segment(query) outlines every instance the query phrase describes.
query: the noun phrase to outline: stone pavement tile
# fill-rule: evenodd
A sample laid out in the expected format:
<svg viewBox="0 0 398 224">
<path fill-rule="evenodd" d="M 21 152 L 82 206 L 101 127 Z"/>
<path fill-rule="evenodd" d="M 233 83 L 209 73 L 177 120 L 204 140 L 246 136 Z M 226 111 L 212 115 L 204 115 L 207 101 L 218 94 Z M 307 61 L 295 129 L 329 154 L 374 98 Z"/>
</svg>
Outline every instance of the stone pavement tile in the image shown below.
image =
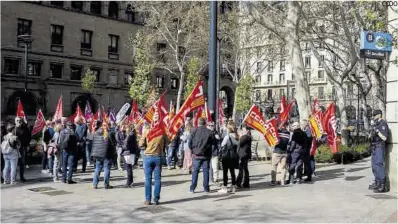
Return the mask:
<svg viewBox="0 0 398 224">
<path fill-rule="evenodd" d="M 368 184 L 372 178 L 368 160 L 343 166 L 329 164 L 318 168 L 319 177 L 315 178 L 313 183 L 281 187 L 273 187 L 269 186 L 270 176 L 270 165 L 263 162 L 250 162 L 251 182 L 252 189 L 226 195 L 215 193 L 206 195 L 202 192 L 202 175 L 200 175 L 196 194 L 188 194 L 190 175 L 180 175 L 180 170 L 163 170 L 161 200 L 162 212 L 149 212 L 142 208 L 144 199 L 144 183 L 142 170 L 134 170 L 135 187 L 129 189 L 117 188 L 109 190 L 102 189 L 90 189 L 92 173 L 83 174 L 78 177 L 87 180 L 75 185 L 69 185 L 60 183 L 44 182 L 13 186 L 1 190 L 2 202 L 7 201 L 7 206 L 2 207 L 2 222 L 139 222 L 308 222 L 356 222 L 382 204 L 388 212 L 379 217 L 384 217 L 383 221 L 389 218 L 396 207 L 387 203 L 396 203 L 397 199 L 379 199 L 367 196 L 372 194 L 367 188 Z M 67 195 L 49 196 L 27 190 L 36 187 L 49 187 L 73 193 Z M 125 183 L 122 172 L 112 170 L 111 175 L 118 177 L 110 183 L 116 187 Z M 215 191 L 219 188 L 210 187 Z"/>
</svg>

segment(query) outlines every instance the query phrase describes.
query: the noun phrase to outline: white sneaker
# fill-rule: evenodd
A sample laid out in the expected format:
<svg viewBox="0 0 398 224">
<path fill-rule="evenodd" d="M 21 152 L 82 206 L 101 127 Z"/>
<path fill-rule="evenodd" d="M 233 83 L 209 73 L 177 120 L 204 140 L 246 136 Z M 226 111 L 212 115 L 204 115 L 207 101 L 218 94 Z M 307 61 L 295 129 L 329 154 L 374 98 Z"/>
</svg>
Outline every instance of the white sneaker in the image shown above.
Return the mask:
<svg viewBox="0 0 398 224">
<path fill-rule="evenodd" d="M 236 187 L 237 186 L 233 185 L 231 187 L 231 192 L 234 193 L 236 192 Z"/>
<path fill-rule="evenodd" d="M 43 170 L 42 169 L 41 173 L 45 174 L 50 172 L 47 170 Z"/>
<path fill-rule="evenodd" d="M 29 166 L 27 165 L 24 167 L 27 169 L 29 169 Z"/>
<path fill-rule="evenodd" d="M 223 186 L 218 192 L 218 193 L 227 194 L 228 192 L 227 188 Z"/>
</svg>

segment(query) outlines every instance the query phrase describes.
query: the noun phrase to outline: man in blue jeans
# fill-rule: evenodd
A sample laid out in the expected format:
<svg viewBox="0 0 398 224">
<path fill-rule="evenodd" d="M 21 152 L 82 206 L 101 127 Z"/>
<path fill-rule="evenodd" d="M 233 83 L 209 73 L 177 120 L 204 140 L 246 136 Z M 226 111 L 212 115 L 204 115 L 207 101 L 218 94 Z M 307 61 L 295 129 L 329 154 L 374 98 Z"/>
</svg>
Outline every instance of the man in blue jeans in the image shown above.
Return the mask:
<svg viewBox="0 0 398 224">
<path fill-rule="evenodd" d="M 208 193 L 210 192 L 209 183 L 209 167 L 210 161 L 212 154 L 212 149 L 215 143 L 216 145 L 215 137 L 212 131 L 205 127 L 206 122 L 204 118 L 199 118 L 198 123 L 198 128 L 192 132 L 192 140 L 189 144 L 189 146 L 192 150 L 193 158 L 193 163 L 192 182 L 190 188 L 189 193 L 194 193 L 197 183 L 198 176 L 201 166 L 203 170 L 203 184 L 204 192 Z"/>
<path fill-rule="evenodd" d="M 167 149 L 167 165 L 169 170 L 177 168 L 176 167 L 176 166 L 178 159 L 177 152 L 179 147 L 180 139 L 180 133 L 179 131 L 168 146 Z M 173 164 L 172 162 L 173 160 Z"/>
<path fill-rule="evenodd" d="M 152 175 L 154 175 L 154 202 L 157 206 L 159 204 L 161 187 L 161 181 L 162 159 L 162 154 L 164 149 L 166 145 L 167 137 L 163 132 L 159 130 L 159 126 L 156 126 L 157 122 L 159 122 L 159 116 L 156 111 L 153 116 L 152 125 L 152 131 L 147 134 L 145 138 L 146 144 L 145 155 L 143 159 L 143 163 L 145 176 L 145 200 L 144 205 L 150 205 L 152 197 Z"/>
<path fill-rule="evenodd" d="M 74 157 L 77 151 L 77 138 L 73 129 L 73 125 L 71 121 L 66 123 L 66 128 L 62 130 L 59 137 L 60 147 L 62 151 L 62 166 L 63 182 L 66 183 L 71 184 L 75 184 L 76 182 L 72 180 L 73 171 Z M 67 176 L 67 164 L 69 170 Z"/>
</svg>

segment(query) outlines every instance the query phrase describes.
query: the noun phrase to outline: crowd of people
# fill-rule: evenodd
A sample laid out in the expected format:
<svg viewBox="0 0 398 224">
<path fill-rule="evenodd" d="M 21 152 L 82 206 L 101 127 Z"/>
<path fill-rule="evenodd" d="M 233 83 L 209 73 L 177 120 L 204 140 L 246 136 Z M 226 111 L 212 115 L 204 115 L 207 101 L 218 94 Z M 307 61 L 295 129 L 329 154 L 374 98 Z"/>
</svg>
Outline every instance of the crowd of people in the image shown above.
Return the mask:
<svg viewBox="0 0 398 224">
<path fill-rule="evenodd" d="M 94 166 L 92 189 L 98 189 L 100 173 L 104 170 L 104 189 L 114 188 L 110 183 L 111 166 L 126 173 L 126 182 L 124 187 L 128 188 L 133 186 L 133 170 L 138 167 L 138 161 L 141 156 L 145 177 L 145 204 L 149 205 L 152 201 L 152 179 L 154 179 L 154 192 L 153 203 L 158 204 L 160 199 L 162 166 L 166 164 L 168 169 L 179 167 L 193 176 L 188 193 L 195 193 L 200 170 L 203 174 L 203 192 L 210 193 L 210 185 L 220 187 L 219 193 L 233 192 L 241 188 L 250 188 L 250 183 L 248 163 L 251 159 L 252 153 L 251 149 L 252 142 L 251 129 L 244 124 L 238 129 L 233 121 L 224 119 L 219 131 L 216 130 L 214 122 L 207 122 L 205 118 L 199 118 L 197 127 L 194 127 L 192 120 L 188 117 L 180 131 L 170 140 L 165 134 L 149 139 L 150 124 L 145 123 L 141 126 L 133 124 L 128 125 L 104 124 L 99 120 L 85 122 L 82 117 L 76 117 L 73 122 L 62 119 L 56 122 L 47 121 L 41 135 L 42 149 L 42 172 L 51 175 L 54 182 L 61 182 L 74 185 L 73 175 L 81 160 L 81 172 L 86 172 L 88 166 Z M 313 160 L 309 154 L 312 139 L 310 128 L 307 121 L 303 120 L 300 126 L 298 122 L 291 124 L 281 124 L 278 132 L 280 141 L 274 148 L 272 159 L 271 185 L 281 185 L 299 183 L 310 181 L 315 168 Z M 2 124 L 2 150 L 4 142 L 8 142 L 8 151 L 2 151 L 5 166 L 3 170 L 4 184 L 16 184 L 17 164 L 19 164 L 20 181 L 24 182 L 25 157 L 31 138 L 30 132 L 22 118 L 17 117 L 14 124 Z M 277 179 L 277 168 L 280 167 L 281 177 Z M 157 112 L 153 117 L 153 121 L 159 120 Z M 229 177 L 231 185 L 228 189 Z M 308 177 L 303 180 L 303 175 Z"/>
</svg>

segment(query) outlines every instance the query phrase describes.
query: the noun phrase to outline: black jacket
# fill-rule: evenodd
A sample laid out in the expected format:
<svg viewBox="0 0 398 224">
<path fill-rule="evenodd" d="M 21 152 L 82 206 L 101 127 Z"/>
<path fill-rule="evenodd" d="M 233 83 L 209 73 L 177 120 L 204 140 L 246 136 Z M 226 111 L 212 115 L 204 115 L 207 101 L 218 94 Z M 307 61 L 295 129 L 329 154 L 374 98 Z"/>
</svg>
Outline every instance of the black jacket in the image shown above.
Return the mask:
<svg viewBox="0 0 398 224">
<path fill-rule="evenodd" d="M 290 141 L 290 146 L 288 151 L 291 153 L 298 153 L 303 154 L 307 152 L 308 148 L 308 143 L 309 139 L 307 136 L 307 134 L 300 129 L 296 129 L 293 133 L 291 143 Z"/>
<path fill-rule="evenodd" d="M 191 150 L 192 148 L 192 153 L 196 159 L 210 159 L 212 155 L 212 147 L 214 144 L 215 140 L 213 132 L 205 127 L 206 126 L 201 126 L 197 128 L 192 132 L 192 141 L 189 142 L 189 146 Z"/>
<path fill-rule="evenodd" d="M 239 142 L 239 147 L 238 154 L 240 158 L 246 159 L 250 159 L 251 157 L 252 151 L 251 153 L 252 137 L 249 135 L 244 135 L 240 137 Z"/>
<path fill-rule="evenodd" d="M 31 137 L 31 133 L 29 129 L 26 124 L 22 124 L 21 126 L 15 128 L 15 134 L 18 138 L 18 139 L 21 143 L 21 147 L 28 147 L 30 145 Z"/>
<path fill-rule="evenodd" d="M 75 153 L 77 150 L 77 142 L 78 144 L 77 138 L 73 130 L 68 128 L 64 128 L 60 133 L 59 139 L 60 145 L 61 150 L 64 150 L 70 153 Z"/>
<path fill-rule="evenodd" d="M 132 132 L 126 137 L 125 141 L 125 145 L 122 147 L 122 151 L 121 154 L 124 155 L 136 154 L 138 152 L 138 148 L 137 137 L 135 133 L 133 132 Z"/>
<path fill-rule="evenodd" d="M 289 141 L 290 141 L 290 132 L 287 130 L 278 130 L 279 142 L 280 143 L 276 145 L 274 151 L 276 153 L 287 153 Z"/>
<path fill-rule="evenodd" d="M 109 136 L 105 138 L 103 135 L 103 133 L 104 133 L 102 128 L 99 128 L 99 129 L 95 131 L 93 138 L 92 147 L 92 151 L 91 155 L 92 157 L 103 158 L 113 158 L 111 157 L 115 154 L 114 153 L 111 146 L 110 148 L 109 140 Z"/>
</svg>

